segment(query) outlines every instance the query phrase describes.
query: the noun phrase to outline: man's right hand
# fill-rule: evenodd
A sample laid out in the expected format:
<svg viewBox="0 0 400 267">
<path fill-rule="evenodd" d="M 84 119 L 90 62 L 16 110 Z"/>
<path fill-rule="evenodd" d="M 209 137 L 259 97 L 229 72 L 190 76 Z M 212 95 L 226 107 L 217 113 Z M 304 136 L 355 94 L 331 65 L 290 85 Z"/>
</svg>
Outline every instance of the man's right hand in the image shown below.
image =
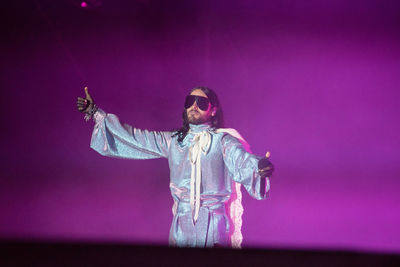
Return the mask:
<svg viewBox="0 0 400 267">
<path fill-rule="evenodd" d="M 94 102 L 88 91 L 88 87 L 86 87 L 84 88 L 86 97 L 84 98 L 78 97 L 77 102 L 77 107 L 78 111 L 85 113 L 86 113 L 93 108 L 94 104 Z"/>
</svg>

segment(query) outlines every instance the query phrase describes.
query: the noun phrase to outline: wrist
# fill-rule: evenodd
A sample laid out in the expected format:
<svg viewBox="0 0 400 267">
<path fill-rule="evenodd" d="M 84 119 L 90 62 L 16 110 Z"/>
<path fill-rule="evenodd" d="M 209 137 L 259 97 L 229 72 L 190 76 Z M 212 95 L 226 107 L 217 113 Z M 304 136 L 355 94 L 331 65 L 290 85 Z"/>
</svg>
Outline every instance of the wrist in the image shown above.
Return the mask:
<svg viewBox="0 0 400 267">
<path fill-rule="evenodd" d="M 97 105 L 96 104 L 92 104 L 92 106 L 91 104 L 85 112 L 85 117 L 83 118 L 87 121 L 89 121 L 91 119 L 98 109 Z"/>
</svg>

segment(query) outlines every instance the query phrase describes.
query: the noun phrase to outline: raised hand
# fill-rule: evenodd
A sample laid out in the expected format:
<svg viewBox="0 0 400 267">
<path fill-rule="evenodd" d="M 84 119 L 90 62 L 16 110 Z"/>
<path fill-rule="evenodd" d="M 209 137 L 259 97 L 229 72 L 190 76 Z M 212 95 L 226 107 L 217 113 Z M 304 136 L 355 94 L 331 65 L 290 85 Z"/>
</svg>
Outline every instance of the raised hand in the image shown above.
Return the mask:
<svg viewBox="0 0 400 267">
<path fill-rule="evenodd" d="M 270 153 L 269 150 L 266 154 L 265 158 L 260 159 L 258 163 L 259 174 L 261 177 L 262 178 L 271 177 L 273 170 L 274 172 L 274 167 L 272 163 L 271 163 L 269 159 L 270 157 Z"/>
<path fill-rule="evenodd" d="M 85 92 L 85 98 L 79 97 L 77 99 L 77 107 L 78 111 L 85 113 L 87 113 L 91 110 L 93 109 L 94 103 L 93 99 L 90 95 L 88 91 L 88 87 L 86 87 L 84 88 Z"/>
</svg>

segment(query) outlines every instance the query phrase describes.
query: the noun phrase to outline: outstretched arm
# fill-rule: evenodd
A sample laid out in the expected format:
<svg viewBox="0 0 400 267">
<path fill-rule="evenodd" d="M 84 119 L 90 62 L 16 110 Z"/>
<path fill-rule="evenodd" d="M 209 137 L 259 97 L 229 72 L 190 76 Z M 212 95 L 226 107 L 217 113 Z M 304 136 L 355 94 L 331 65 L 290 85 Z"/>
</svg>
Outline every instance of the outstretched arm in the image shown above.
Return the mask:
<svg viewBox="0 0 400 267">
<path fill-rule="evenodd" d="M 257 199 L 264 199 L 267 197 L 269 189 L 269 178 L 273 170 L 273 166 L 266 158 L 262 158 L 248 152 L 239 140 L 227 133 L 222 139 L 223 155 L 225 164 L 235 181 L 243 185 L 251 196 Z M 270 163 L 265 166 L 265 159 Z"/>
<path fill-rule="evenodd" d="M 102 110 L 97 108 L 86 87 L 85 89 L 86 99 L 78 98 L 77 104 L 78 110 L 85 113 L 87 117 L 92 117 L 96 123 L 92 134 L 91 147 L 102 155 L 116 157 L 136 159 L 149 159 L 154 158 L 167 157 L 171 138 L 171 132 L 161 132 L 142 130 L 134 128 L 126 124 L 122 125 L 119 121 L 118 117 L 112 114 L 108 114 Z M 93 114 L 88 113 L 92 111 Z"/>
</svg>

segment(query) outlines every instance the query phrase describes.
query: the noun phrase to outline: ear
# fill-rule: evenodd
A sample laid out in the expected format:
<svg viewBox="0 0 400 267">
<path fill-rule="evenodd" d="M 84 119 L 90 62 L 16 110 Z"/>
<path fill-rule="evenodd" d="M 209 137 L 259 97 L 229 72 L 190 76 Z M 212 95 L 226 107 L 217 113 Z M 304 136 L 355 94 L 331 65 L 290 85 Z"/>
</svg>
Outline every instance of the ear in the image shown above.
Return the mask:
<svg viewBox="0 0 400 267">
<path fill-rule="evenodd" d="M 218 108 L 214 107 L 213 106 L 211 115 L 214 116 L 215 116 L 217 109 Z"/>
</svg>

